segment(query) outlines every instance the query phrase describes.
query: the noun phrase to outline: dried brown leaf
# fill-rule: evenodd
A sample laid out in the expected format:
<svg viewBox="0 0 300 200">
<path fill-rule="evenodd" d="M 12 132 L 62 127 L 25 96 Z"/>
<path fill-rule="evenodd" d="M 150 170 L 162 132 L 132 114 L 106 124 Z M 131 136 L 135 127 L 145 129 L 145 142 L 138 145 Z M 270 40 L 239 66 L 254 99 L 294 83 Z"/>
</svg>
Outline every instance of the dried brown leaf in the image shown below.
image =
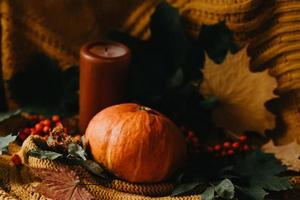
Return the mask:
<svg viewBox="0 0 300 200">
<path fill-rule="evenodd" d="M 67 168 L 60 168 L 56 170 L 42 169 L 35 169 L 33 172 L 36 176 L 42 180 L 40 184 L 35 187 L 35 191 L 43 195 L 48 198 L 55 200 L 90 200 L 94 199 L 92 195 L 85 189 L 83 185 L 80 184 L 80 179 L 75 172 Z"/>
<path fill-rule="evenodd" d="M 282 146 L 275 146 L 272 140 L 262 147 L 262 150 L 266 152 L 267 153 L 273 153 L 277 159 L 278 159 L 291 170 L 299 172 L 300 170 L 300 158 L 299 160 L 300 154 L 300 145 L 295 141 L 289 144 Z"/>
</svg>

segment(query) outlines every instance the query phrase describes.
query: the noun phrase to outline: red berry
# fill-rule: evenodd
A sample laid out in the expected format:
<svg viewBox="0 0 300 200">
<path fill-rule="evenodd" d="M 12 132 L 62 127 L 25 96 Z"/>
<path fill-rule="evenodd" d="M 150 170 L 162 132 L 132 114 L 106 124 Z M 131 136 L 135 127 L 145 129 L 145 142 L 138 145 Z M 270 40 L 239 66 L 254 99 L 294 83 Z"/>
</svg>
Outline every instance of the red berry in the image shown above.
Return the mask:
<svg viewBox="0 0 300 200">
<path fill-rule="evenodd" d="M 43 132 L 46 133 L 48 133 L 50 129 L 50 127 L 48 126 L 44 126 L 43 128 Z"/>
<path fill-rule="evenodd" d="M 57 115 L 53 115 L 52 117 L 52 121 L 55 122 L 60 122 L 60 117 Z"/>
<path fill-rule="evenodd" d="M 45 126 L 50 126 L 51 125 L 51 121 L 48 119 L 44 120 L 43 119 L 42 124 Z"/>
<path fill-rule="evenodd" d="M 40 123 L 39 123 L 35 125 L 35 129 L 37 132 L 41 132 L 43 128 L 43 125 Z"/>
<path fill-rule="evenodd" d="M 214 146 L 214 150 L 217 151 L 221 150 L 221 148 L 222 148 L 220 144 L 218 144 Z"/>
<path fill-rule="evenodd" d="M 33 135 L 39 135 L 41 132 L 42 131 L 38 131 L 35 129 L 30 133 Z"/>
<path fill-rule="evenodd" d="M 227 156 L 228 155 L 230 156 L 234 154 L 234 151 L 232 150 L 228 150 L 227 152 Z"/>
<path fill-rule="evenodd" d="M 21 166 L 22 165 L 22 161 L 19 155 L 15 154 L 11 157 L 11 160 L 14 164 L 16 166 Z"/>
<path fill-rule="evenodd" d="M 246 136 L 240 136 L 239 139 L 242 143 L 243 142 L 247 141 L 248 137 Z"/>
<path fill-rule="evenodd" d="M 223 147 L 225 148 L 229 148 L 231 145 L 231 143 L 229 142 L 224 142 Z"/>
<path fill-rule="evenodd" d="M 244 146 L 243 144 L 242 150 L 245 151 L 249 151 L 250 149 L 249 145 L 245 144 Z"/>
<path fill-rule="evenodd" d="M 240 143 L 238 142 L 234 142 L 232 145 L 233 148 L 236 149 L 240 146 Z"/>
</svg>

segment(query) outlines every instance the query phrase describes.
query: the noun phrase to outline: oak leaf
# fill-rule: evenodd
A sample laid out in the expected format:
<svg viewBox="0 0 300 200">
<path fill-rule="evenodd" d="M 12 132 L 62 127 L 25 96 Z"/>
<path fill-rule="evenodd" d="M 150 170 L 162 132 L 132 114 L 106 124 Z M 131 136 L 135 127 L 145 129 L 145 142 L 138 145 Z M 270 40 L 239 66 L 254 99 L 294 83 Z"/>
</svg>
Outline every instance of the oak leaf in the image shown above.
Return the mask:
<svg viewBox="0 0 300 200">
<path fill-rule="evenodd" d="M 33 172 L 37 177 L 41 179 L 41 183 L 35 187 L 35 192 L 39 193 L 43 195 L 48 198 L 55 200 L 93 200 L 94 198 L 84 187 L 81 183 L 77 174 L 73 171 L 67 168 L 62 167 L 56 170 L 51 169 L 34 169 Z"/>
<path fill-rule="evenodd" d="M 278 160 L 279 160 L 291 170 L 299 172 L 300 170 L 300 158 L 299 160 L 300 154 L 300 145 L 295 141 L 289 144 L 282 146 L 275 146 L 273 141 L 272 140 L 266 144 L 261 149 L 267 153 L 273 153 Z"/>
</svg>

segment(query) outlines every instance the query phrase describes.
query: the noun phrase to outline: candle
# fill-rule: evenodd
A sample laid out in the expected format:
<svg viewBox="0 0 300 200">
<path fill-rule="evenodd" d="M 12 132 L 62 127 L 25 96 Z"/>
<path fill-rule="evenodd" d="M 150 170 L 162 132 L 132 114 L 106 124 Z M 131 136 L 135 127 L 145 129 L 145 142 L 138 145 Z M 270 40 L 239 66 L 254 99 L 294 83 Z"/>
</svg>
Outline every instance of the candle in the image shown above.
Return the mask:
<svg viewBox="0 0 300 200">
<path fill-rule="evenodd" d="M 95 42 L 93 43 L 89 43 L 83 46 L 80 51 L 80 94 L 79 92 L 80 99 L 79 126 L 81 133 L 84 133 L 89 122 L 95 114 L 106 107 L 122 102 L 124 99 L 124 93 L 131 55 L 129 49 L 125 46 L 119 43 L 113 42 Z"/>
</svg>

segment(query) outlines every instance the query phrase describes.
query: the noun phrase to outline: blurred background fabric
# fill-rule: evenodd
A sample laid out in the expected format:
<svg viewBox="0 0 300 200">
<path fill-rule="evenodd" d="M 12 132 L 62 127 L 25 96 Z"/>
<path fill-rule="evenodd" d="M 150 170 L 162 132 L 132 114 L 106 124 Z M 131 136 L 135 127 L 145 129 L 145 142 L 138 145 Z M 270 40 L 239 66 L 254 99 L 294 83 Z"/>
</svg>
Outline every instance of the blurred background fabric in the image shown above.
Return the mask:
<svg viewBox="0 0 300 200">
<path fill-rule="evenodd" d="M 80 47 L 87 42 L 102 39 L 104 34 L 108 31 L 114 29 L 121 29 L 141 38 L 145 38 L 149 37 L 149 31 L 148 26 L 150 17 L 156 6 L 160 1 L 153 1 L 131 0 L 127 1 L 119 0 L 114 1 L 104 0 L 46 0 L 42 1 L 36 0 L 3 0 L 0 7 L 1 17 L 1 27 L 2 31 L 1 40 L 1 50 L 2 66 L 0 72 L 1 77 L 0 92 L 0 110 L 6 107 L 11 110 L 18 107 L 17 102 L 12 98 L 8 89 L 7 83 L 17 72 L 26 70 L 27 64 L 36 52 L 40 52 L 58 61 L 59 64 L 63 69 L 71 65 L 78 64 Z M 171 4 L 177 7 L 182 7 L 188 0 L 170 0 Z"/>
<path fill-rule="evenodd" d="M 113 29 L 118 29 L 126 32 L 141 39 L 147 39 L 150 35 L 149 24 L 150 18 L 155 9 L 156 5 L 163 1 L 141 0 L 130 0 L 126 1 L 120 0 L 111 1 L 107 0 L 46 0 L 42 1 L 36 0 L 2 0 L 0 5 L 2 35 L 1 36 L 1 54 L 2 66 L 0 72 L 1 76 L 0 85 L 0 109 L 7 107 L 11 110 L 19 106 L 12 98 L 7 83 L 17 72 L 26 70 L 27 65 L 31 58 L 36 52 L 40 52 L 58 61 L 59 65 L 63 68 L 78 63 L 79 48 L 83 44 L 89 41 L 97 40 L 101 39 L 106 32 Z M 236 31 L 238 36 L 243 35 L 245 21 L 251 21 L 255 16 L 251 11 L 262 5 L 261 1 L 254 0 L 220 1 L 176 0 L 167 0 L 171 5 L 178 9 L 183 18 L 184 23 L 186 28 L 191 35 L 197 37 L 201 28 L 201 24 L 215 24 L 221 21 L 225 22 L 227 26 Z"/>
</svg>

